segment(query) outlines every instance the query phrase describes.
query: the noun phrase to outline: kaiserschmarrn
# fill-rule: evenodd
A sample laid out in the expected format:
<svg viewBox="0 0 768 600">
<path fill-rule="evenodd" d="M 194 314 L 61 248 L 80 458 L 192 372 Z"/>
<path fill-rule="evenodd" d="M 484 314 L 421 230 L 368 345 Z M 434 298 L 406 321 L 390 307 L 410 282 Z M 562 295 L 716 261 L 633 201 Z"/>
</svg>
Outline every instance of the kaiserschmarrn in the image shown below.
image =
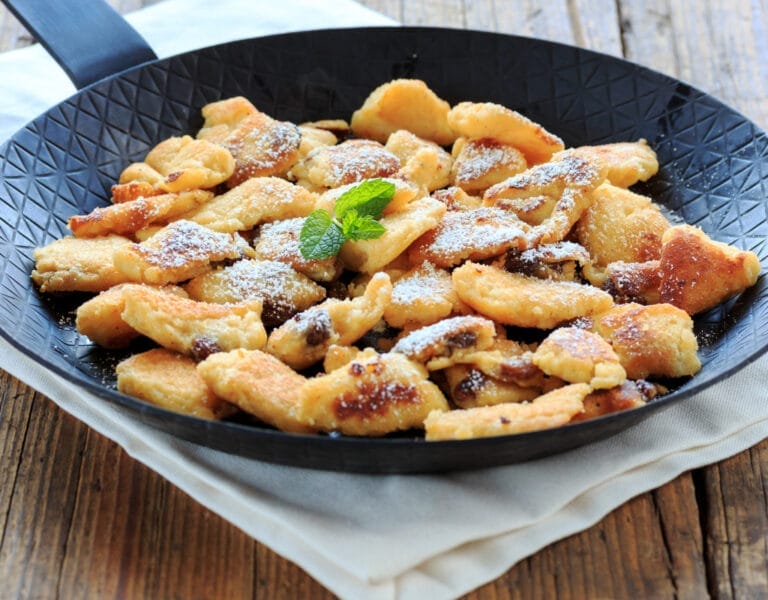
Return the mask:
<svg viewBox="0 0 768 600">
<path fill-rule="evenodd" d="M 86 293 L 74 319 L 78 333 L 95 344 L 133 355 L 116 365 L 117 389 L 140 400 L 200 418 L 225 419 L 236 413 L 291 434 L 381 436 L 403 431 L 432 441 L 507 435 L 553 428 L 645 405 L 701 369 L 693 318 L 754 285 L 762 269 L 756 253 L 715 241 L 695 226 L 679 224 L 633 185 L 655 176 L 661 165 L 646 139 L 570 147 L 557 135 L 510 105 L 473 101 L 449 103 L 419 79 L 396 79 L 376 87 L 355 112 L 297 124 L 269 115 L 241 96 L 201 106 L 202 128 L 158 142 L 141 161 L 126 165 L 102 206 L 67 219 L 71 234 L 34 250 L 31 277 L 42 293 Z M 333 251 L 306 255 L 306 227 L 316 227 L 318 215 L 327 229 L 314 231 L 316 245 Z M 360 199 L 371 179 L 393 196 Z"/>
</svg>

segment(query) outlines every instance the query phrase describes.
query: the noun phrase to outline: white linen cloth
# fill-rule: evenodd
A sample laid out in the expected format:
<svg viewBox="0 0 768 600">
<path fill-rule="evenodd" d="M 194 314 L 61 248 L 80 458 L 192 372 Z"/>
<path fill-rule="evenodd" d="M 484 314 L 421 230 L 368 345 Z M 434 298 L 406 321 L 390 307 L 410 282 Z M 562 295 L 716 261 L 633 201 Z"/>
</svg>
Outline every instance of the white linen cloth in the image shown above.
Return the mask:
<svg viewBox="0 0 768 600">
<path fill-rule="evenodd" d="M 0 339 L 0 366 L 50 398 L 65 410 L 122 446 L 126 451 L 226 519 L 297 564 L 341 598 L 394 599 L 453 598 L 499 576 L 513 564 L 554 541 L 584 529 L 633 496 L 659 486 L 687 470 L 720 460 L 750 447 L 768 436 L 768 393 L 761 383 L 768 380 L 768 356 L 760 359 L 731 378 L 611 438 L 568 453 L 518 465 L 468 472 L 429 476 L 373 476 L 324 472 L 274 465 L 230 455 L 184 442 L 145 426 L 122 411 L 56 377 Z M 250 0 L 169 0 L 128 16 L 161 57 L 227 40 L 305 28 L 387 24 L 392 22 L 348 0 L 321 3 L 310 0 L 283 0 L 253 8 Z M 4 138 L 75 89 L 39 46 L 0 55 L 0 77 L 7 83 L 0 91 L 0 131 Z M 168 37 L 165 25 L 172 14 L 176 35 Z"/>
</svg>

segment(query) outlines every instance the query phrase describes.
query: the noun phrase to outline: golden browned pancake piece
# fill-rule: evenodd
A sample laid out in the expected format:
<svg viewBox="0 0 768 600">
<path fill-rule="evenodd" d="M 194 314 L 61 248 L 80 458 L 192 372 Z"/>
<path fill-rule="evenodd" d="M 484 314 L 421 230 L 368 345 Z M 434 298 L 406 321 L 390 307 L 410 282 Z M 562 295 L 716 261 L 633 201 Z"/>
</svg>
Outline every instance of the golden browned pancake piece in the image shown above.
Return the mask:
<svg viewBox="0 0 768 600">
<path fill-rule="evenodd" d="M 135 181 L 147 181 L 165 192 L 177 192 L 185 190 L 212 188 L 228 179 L 232 174 L 235 167 L 235 160 L 228 150 L 206 140 L 196 140 L 189 136 L 168 138 L 159 144 L 149 152 L 143 163 L 135 163 L 126 168 L 120 176 L 120 184 Z"/>
<path fill-rule="evenodd" d="M 755 284 L 761 269 L 759 259 L 754 252 L 742 250 L 711 239 L 701 230 L 689 225 L 681 225 L 668 229 L 662 240 L 662 249 L 660 261 L 661 280 L 660 285 L 660 299 L 681 308 L 692 315 L 702 312 Z"/>
<path fill-rule="evenodd" d="M 216 197 L 212 201 L 185 215 L 185 218 L 217 231 L 231 233 L 250 230 L 260 224 L 308 215 L 313 209 L 317 198 L 313 193 L 276 177 L 255 177 Z"/>
<path fill-rule="evenodd" d="M 480 195 L 488 188 L 526 170 L 528 164 L 523 154 L 515 147 L 490 138 L 473 139 L 459 138 L 454 145 L 453 150 L 454 161 L 450 173 L 450 184 L 460 187 L 468 193 Z"/>
<path fill-rule="evenodd" d="M 432 141 L 422 139 L 405 130 L 400 130 L 391 134 L 387 140 L 385 148 L 400 160 L 401 167 L 396 176 L 415 183 L 428 191 L 432 191 L 448 185 L 452 162 L 452 156 Z"/>
<path fill-rule="evenodd" d="M 244 97 L 234 97 L 203 106 L 202 113 L 205 121 L 197 137 L 219 145 L 231 152 L 234 158 L 234 171 L 226 183 L 230 188 L 235 187 L 252 177 L 284 175 L 299 158 L 299 150 L 302 136 L 299 127 L 292 123 L 278 121 L 261 112 Z"/>
<path fill-rule="evenodd" d="M 115 267 L 127 278 L 133 281 L 157 285 L 181 282 L 209 271 L 218 262 L 242 258 L 249 250 L 243 239 L 235 235 L 216 232 L 190 221 L 180 220 L 173 222 L 159 231 L 144 242 L 125 245 L 116 249 L 113 255 Z"/>
<path fill-rule="evenodd" d="M 95 296 L 79 306 L 76 312 L 76 328 L 79 333 L 86 336 L 93 342 L 105 348 L 122 348 L 141 335 L 121 318 L 124 308 L 124 293 L 126 289 L 142 284 L 119 284 Z M 166 286 L 158 289 L 163 292 L 173 294 L 182 297 L 188 297 L 183 289 L 176 286 Z"/>
<path fill-rule="evenodd" d="M 430 263 L 426 262 L 406 273 L 395 282 L 390 303 L 385 310 L 384 317 L 390 326 L 404 328 L 414 328 L 432 324 L 455 313 L 466 311 L 454 289 L 450 273 L 446 270 L 436 268 Z"/>
<path fill-rule="evenodd" d="M 498 322 L 513 326 L 551 329 L 575 318 L 596 314 L 609 309 L 614 304 L 610 295 L 591 286 L 570 282 L 543 280 L 515 273 L 509 273 L 495 267 L 468 262 L 454 270 L 452 275 L 455 288 L 460 299 L 478 312 Z"/>
<path fill-rule="evenodd" d="M 455 186 L 451 186 L 440 190 L 437 190 L 431 194 L 431 197 L 445 204 L 449 211 L 458 211 L 471 210 L 479 208 L 483 205 L 481 197 L 469 195 L 461 188 Z"/>
<path fill-rule="evenodd" d="M 217 419 L 232 414 L 235 410 L 233 406 L 215 394 L 197 373 L 195 360 L 163 349 L 155 349 L 132 356 L 120 362 L 116 367 L 118 391 L 175 412 L 208 419 Z"/>
<path fill-rule="evenodd" d="M 589 252 L 597 266 L 605 266 L 612 262 L 621 261 L 629 263 L 656 260 L 661 256 L 661 239 L 670 224 L 659 208 L 649 198 L 610 184 L 603 184 L 592 192 L 592 202 L 581 217 L 575 227 L 576 238 Z"/>
<path fill-rule="evenodd" d="M 655 304 L 660 302 L 660 294 L 661 276 L 660 261 L 655 260 L 644 262 L 634 263 L 614 262 L 609 264 L 604 271 L 605 279 L 601 281 L 600 285 L 613 296 L 617 303 L 626 303 L 633 302 L 641 304 Z"/>
<path fill-rule="evenodd" d="M 208 104 L 202 108 L 201 113 L 204 119 L 204 123 L 197 135 L 197 139 L 203 139 L 217 143 L 221 143 L 244 119 L 257 113 L 256 107 L 248 100 L 240 95 Z"/>
<path fill-rule="evenodd" d="M 700 370 L 701 364 L 697 354 L 698 344 L 693 331 L 693 322 L 686 312 L 669 304 L 659 304 L 648 306 L 633 304 L 623 304 L 593 318 L 593 330 L 610 343 L 630 379 L 643 379 L 649 377 L 680 377 L 693 375 Z"/>
<path fill-rule="evenodd" d="M 627 380 L 621 385 L 610 389 L 592 391 L 584 400 L 584 411 L 575 415 L 570 422 L 577 422 L 591 419 L 601 416 L 642 406 L 655 397 L 657 393 L 655 386 L 643 380 L 637 381 Z"/>
<path fill-rule="evenodd" d="M 449 125 L 457 135 L 470 139 L 490 138 L 515 147 L 521 151 L 530 165 L 549 161 L 553 153 L 563 150 L 564 145 L 561 139 L 521 114 L 498 104 L 488 103 L 461 102 L 451 109 L 447 117 Z"/>
<path fill-rule="evenodd" d="M 394 431 L 422 428 L 424 420 L 431 412 L 448 410 L 447 402 L 437 386 L 428 380 L 426 370 L 401 354 L 392 353 L 380 355 L 369 349 L 357 356 L 353 361 L 326 375 L 308 379 L 300 390 L 300 418 L 323 431 L 362 436 L 380 436 Z"/>
<path fill-rule="evenodd" d="M 442 146 L 451 145 L 456 137 L 447 120 L 450 105 L 438 97 L 422 80 L 406 79 L 397 79 L 384 84 L 375 89 L 368 97 L 361 108 L 353 113 L 350 125 L 355 136 L 372 139 L 384 143 L 391 134 L 399 130 L 407 130 L 421 138 L 430 140 Z"/>
<path fill-rule="evenodd" d="M 492 377 L 480 370 L 469 364 L 456 364 L 445 369 L 444 373 L 449 395 L 454 404 L 460 408 L 465 409 L 483 406 L 530 401 L 542 394 L 541 390 L 533 387 L 524 387 L 512 382 L 505 382 Z"/>
<path fill-rule="evenodd" d="M 447 412 L 432 412 L 425 421 L 426 437 L 427 441 L 468 439 L 506 435 L 549 429 L 564 425 L 583 410 L 584 399 L 591 390 L 587 384 L 577 383 L 558 388 L 527 403 L 507 403 Z"/>
<path fill-rule="evenodd" d="M 597 334 L 575 327 L 562 327 L 552 332 L 539 346 L 533 354 L 533 362 L 545 373 L 571 383 L 588 383 L 592 389 L 608 389 L 622 384 L 626 379 L 626 372 L 620 363 L 619 358 L 610 345 Z"/>
<path fill-rule="evenodd" d="M 163 190 L 156 188 L 153 184 L 146 181 L 138 180 L 120 184 L 111 185 L 111 201 L 115 204 L 135 200 L 142 197 L 148 197 L 163 194 Z"/>
<path fill-rule="evenodd" d="M 322 360 L 329 347 L 333 344 L 340 345 L 349 345 L 355 342 L 379 322 L 390 299 L 393 287 L 387 274 L 379 272 L 369 282 L 362 296 L 347 300 L 329 299 L 296 315 L 270 334 L 266 350 L 276 356 L 294 369 L 301 370 Z"/>
<path fill-rule="evenodd" d="M 640 181 L 646 181 L 658 172 L 659 165 L 656 154 L 644 138 L 636 142 L 622 142 L 593 146 L 583 146 L 563 151 L 603 163 L 607 170 L 606 177 L 613 185 L 626 188 Z M 553 160 L 560 158 L 561 154 L 559 153 L 553 156 Z"/>
<path fill-rule="evenodd" d="M 95 238 L 83 239 L 66 236 L 43 247 L 36 248 L 33 252 L 35 267 L 31 274 L 32 279 L 42 292 L 62 292 L 67 291 L 98 292 L 106 290 L 114 285 L 130 281 L 129 277 L 114 266 L 113 253 L 119 249 L 128 247 L 133 243 L 129 239 L 114 235 Z"/>
<path fill-rule="evenodd" d="M 441 369 L 457 362 L 461 362 L 464 355 L 488 348 L 494 343 L 495 327 L 493 322 L 483 318 L 474 316 L 460 316 L 442 320 L 438 322 L 413 331 L 398 341 L 391 351 L 404 354 L 412 360 L 426 365 L 429 370 Z"/>
<path fill-rule="evenodd" d="M 226 184 L 232 189 L 252 177 L 279 176 L 285 174 L 298 160 L 301 141 L 301 133 L 299 127 L 292 123 L 276 120 L 261 112 L 258 112 L 243 119 L 238 125 L 222 142 L 223 147 L 230 151 L 235 160 L 235 169 Z"/>
<path fill-rule="evenodd" d="M 87 215 L 76 215 L 69 218 L 68 225 L 76 237 L 96 237 L 111 234 L 129 236 L 152 224 L 165 224 L 194 209 L 199 205 L 209 201 L 213 198 L 213 193 L 201 190 L 143 197 L 97 208 Z"/>
<path fill-rule="evenodd" d="M 214 303 L 235 303 L 259 298 L 263 303 L 262 319 L 267 327 L 276 327 L 297 313 L 323 300 L 326 294 L 325 289 L 284 263 L 275 261 L 245 259 L 194 278 L 184 286 L 192 299 Z"/>
<path fill-rule="evenodd" d="M 294 433 L 310 433 L 316 430 L 298 417 L 299 405 L 299 392 L 306 379 L 269 354 L 255 350 L 239 349 L 211 355 L 197 366 L 197 373 L 217 395 L 236 405 L 242 410 L 283 431 Z"/>
<path fill-rule="evenodd" d="M 260 349 L 264 347 L 267 336 L 261 320 L 261 300 L 252 300 L 236 304 L 214 304 L 196 301 L 164 292 L 157 288 L 139 285 L 127 287 L 123 292 L 124 307 L 121 316 L 127 324 L 167 349 L 190 356 L 199 360 L 215 352 L 232 350 L 237 348 Z"/>
<path fill-rule="evenodd" d="M 339 254 L 344 265 L 349 269 L 371 274 L 381 270 L 404 253 L 413 242 L 426 232 L 437 227 L 446 211 L 445 205 L 429 197 L 424 197 L 410 203 L 406 209 L 382 217 L 379 221 L 386 229 L 380 238 L 345 242 Z"/>
<path fill-rule="evenodd" d="M 399 159 L 378 142 L 354 139 L 334 146 L 321 146 L 313 150 L 292 168 L 289 177 L 300 185 L 312 190 L 323 190 L 362 181 L 366 179 L 386 177 L 396 174 L 401 166 Z"/>
<path fill-rule="evenodd" d="M 264 261 L 275 261 L 284 263 L 300 273 L 315 281 L 332 281 L 338 277 L 342 270 L 341 261 L 335 256 L 324 259 L 306 259 L 300 252 L 300 234 L 305 221 L 305 218 L 294 218 L 266 224 L 262 227 L 259 237 L 255 244 L 255 251 L 256 257 Z"/>
<path fill-rule="evenodd" d="M 408 250 L 409 258 L 412 264 L 417 265 L 427 261 L 438 267 L 447 268 L 457 265 L 466 260 L 481 260 L 499 255 L 510 249 L 521 250 L 527 248 L 527 235 L 531 228 L 514 214 L 495 207 L 481 207 L 473 210 L 449 211 L 443 216 L 438 225 L 424 233 Z"/>
</svg>

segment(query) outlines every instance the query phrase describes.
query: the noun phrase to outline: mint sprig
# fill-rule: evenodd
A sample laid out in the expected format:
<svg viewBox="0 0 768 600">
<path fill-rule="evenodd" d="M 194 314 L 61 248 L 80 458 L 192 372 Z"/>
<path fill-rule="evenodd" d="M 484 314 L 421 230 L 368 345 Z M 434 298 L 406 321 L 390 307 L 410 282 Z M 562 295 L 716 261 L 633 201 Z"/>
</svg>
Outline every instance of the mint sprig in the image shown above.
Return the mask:
<svg viewBox="0 0 768 600">
<path fill-rule="evenodd" d="M 384 209 L 393 198 L 395 191 L 395 184 L 379 179 L 370 179 L 363 182 L 347 190 L 336 200 L 333 217 L 327 210 L 319 209 L 315 210 L 307 216 L 300 232 L 300 253 L 307 260 L 322 260 L 337 255 L 346 240 L 355 240 L 376 239 L 385 232 L 385 227 L 377 221 L 381 216 Z"/>
</svg>

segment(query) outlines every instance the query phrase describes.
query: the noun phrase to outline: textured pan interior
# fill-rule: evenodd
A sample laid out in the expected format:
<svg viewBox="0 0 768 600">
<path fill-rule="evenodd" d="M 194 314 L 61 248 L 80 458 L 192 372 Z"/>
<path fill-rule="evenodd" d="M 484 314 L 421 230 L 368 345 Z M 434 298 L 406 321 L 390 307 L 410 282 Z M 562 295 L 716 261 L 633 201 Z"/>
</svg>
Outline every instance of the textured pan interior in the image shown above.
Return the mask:
<svg viewBox="0 0 768 600">
<path fill-rule="evenodd" d="M 210 101 L 241 94 L 272 116 L 297 122 L 325 118 L 348 118 L 375 86 L 396 77 L 419 77 L 451 104 L 463 100 L 494 101 L 520 111 L 562 136 L 568 145 L 646 138 L 658 153 L 662 170 L 649 184 L 639 188 L 715 238 L 756 252 L 764 265 L 768 263 L 766 206 L 767 136 L 751 122 L 713 98 L 681 82 L 618 59 L 549 42 L 478 32 L 424 28 L 382 28 L 308 32 L 254 39 L 200 50 L 140 67 L 91 86 L 36 119 L 0 148 L 0 334 L 34 359 L 151 424 L 198 443 L 267 460 L 309 467 L 374 472 L 432 471 L 504 464 L 562 451 L 611 434 L 725 376 L 763 352 L 768 342 L 767 293 L 764 278 L 743 296 L 696 319 L 704 368 L 693 380 L 646 408 L 552 431 L 465 442 L 427 443 L 413 435 L 371 440 L 283 434 L 251 424 L 208 423 L 147 406 L 115 392 L 112 368 L 120 355 L 96 349 L 74 331 L 72 311 L 83 298 L 75 295 L 41 297 L 30 283 L 32 249 L 67 234 L 66 218 L 106 204 L 110 187 L 127 163 L 141 159 L 154 144 L 168 136 L 195 132 L 201 123 L 200 108 Z"/>
</svg>

